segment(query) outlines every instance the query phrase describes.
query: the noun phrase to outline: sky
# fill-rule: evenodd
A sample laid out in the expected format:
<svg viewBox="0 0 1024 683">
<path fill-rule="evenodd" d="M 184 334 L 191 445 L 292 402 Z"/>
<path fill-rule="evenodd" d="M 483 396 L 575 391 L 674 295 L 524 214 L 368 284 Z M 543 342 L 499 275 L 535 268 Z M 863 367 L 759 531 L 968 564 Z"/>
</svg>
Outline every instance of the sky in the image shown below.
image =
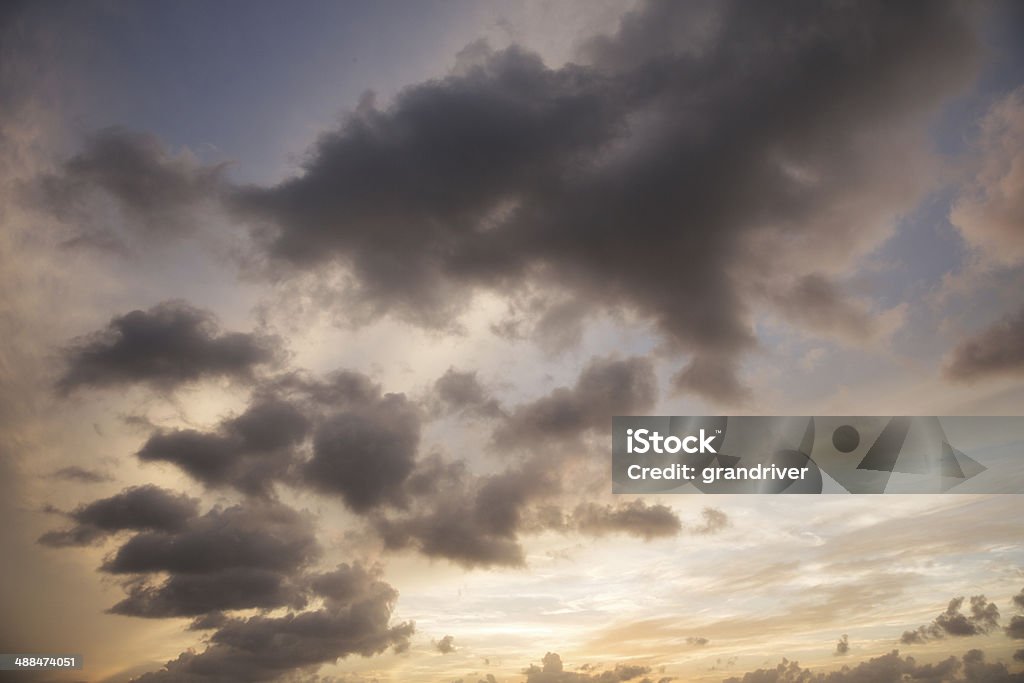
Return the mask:
<svg viewBox="0 0 1024 683">
<path fill-rule="evenodd" d="M 82 671 L 5 674 L 4 680 L 229 683 L 244 681 L 536 683 L 1011 681 L 1024 677 L 1024 499 L 1018 494 L 764 496 L 612 495 L 608 464 L 612 415 L 1022 415 L 1024 400 L 1024 13 L 1016 3 L 472 1 L 42 2 L 0 7 L 0 652 L 83 654 Z"/>
</svg>

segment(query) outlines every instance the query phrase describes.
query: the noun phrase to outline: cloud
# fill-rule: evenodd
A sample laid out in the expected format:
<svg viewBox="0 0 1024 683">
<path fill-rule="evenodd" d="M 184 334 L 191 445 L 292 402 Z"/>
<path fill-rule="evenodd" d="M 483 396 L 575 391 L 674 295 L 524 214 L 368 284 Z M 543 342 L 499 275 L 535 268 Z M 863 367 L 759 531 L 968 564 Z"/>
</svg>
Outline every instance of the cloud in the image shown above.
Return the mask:
<svg viewBox="0 0 1024 683">
<path fill-rule="evenodd" d="M 1019 226 L 1024 223 L 1024 124 L 1024 88 L 1018 88 L 995 102 L 981 121 L 976 146 L 977 166 L 973 179 L 965 185 L 953 205 L 949 219 L 960 231 L 966 241 L 978 249 L 992 262 L 1010 266 L 1024 261 L 1024 239 Z"/>
<path fill-rule="evenodd" d="M 414 405 L 402 394 L 386 394 L 375 401 L 340 412 L 330 417 L 316 428 L 312 458 L 302 465 L 302 476 L 306 484 L 315 490 L 328 494 L 337 494 L 354 511 L 364 513 L 385 503 L 403 504 L 403 488 L 405 480 L 413 472 L 420 435 L 420 416 Z"/>
<path fill-rule="evenodd" d="M 784 283 L 840 273 L 891 235 L 897 216 L 910 209 L 929 187 L 927 120 L 943 99 L 960 91 L 974 71 L 976 48 L 973 18 L 958 4 L 943 2 L 896 8 L 884 3 L 751 8 L 728 2 L 709 10 L 673 3 L 646 3 L 625 17 L 617 33 L 596 41 L 587 52 L 589 62 L 550 69 L 535 55 L 515 46 L 498 52 L 482 47 L 452 75 L 406 88 L 384 109 L 368 96 L 340 127 L 321 135 L 301 173 L 272 187 L 244 186 L 229 191 L 233 213 L 250 224 L 272 271 L 310 272 L 341 265 L 350 276 L 346 290 L 334 296 L 356 320 L 389 314 L 427 326 L 449 327 L 475 291 L 544 288 L 574 304 L 571 313 L 628 308 L 656 327 L 670 349 L 692 356 L 676 386 L 722 402 L 742 400 L 748 393 L 737 370 L 742 354 L 758 346 L 750 315 L 763 291 L 782 291 Z M 796 306 L 797 320 L 850 332 L 864 312 L 844 305 L 842 314 Z M 692 30 L 666 34 L 664 26 L 693 26 Z M 763 35 L 789 35 L 785 42 L 765 42 Z"/>
<path fill-rule="evenodd" d="M 160 584 L 136 583 L 128 584 L 128 596 L 113 606 L 110 613 L 136 617 L 157 618 L 204 615 L 221 611 L 255 608 L 270 609 L 285 606 L 300 608 L 306 605 L 306 597 L 301 587 L 285 575 L 275 570 L 246 567 L 231 567 L 225 569 L 197 574 L 173 573 Z"/>
<path fill-rule="evenodd" d="M 847 634 L 843 634 L 837 642 L 834 653 L 835 656 L 842 656 L 848 654 L 850 648 L 848 636 Z"/>
<path fill-rule="evenodd" d="M 1024 615 L 1014 615 L 1005 630 L 1007 637 L 1014 639 L 1024 639 Z M 1024 588 L 1019 593 L 1013 596 L 1012 601 L 1015 607 L 1024 611 Z M 1017 653 L 1024 657 L 1024 650 Z"/>
<path fill-rule="evenodd" d="M 212 314 L 179 301 L 165 301 L 145 311 L 138 310 L 113 318 L 105 329 L 74 341 L 66 353 L 67 368 L 57 385 L 64 394 L 83 387 L 98 388 L 145 384 L 161 390 L 167 390 L 208 377 L 251 378 L 257 367 L 272 362 L 278 354 L 276 339 L 245 333 L 221 333 Z"/>
<path fill-rule="evenodd" d="M 81 483 L 98 483 L 110 481 L 111 479 L 110 475 L 98 471 L 77 466 L 67 466 L 54 471 L 50 476 L 50 478 Z"/>
<path fill-rule="evenodd" d="M 410 483 L 421 484 L 417 479 L 430 477 L 430 495 L 421 495 L 407 514 L 395 516 L 379 515 L 373 518 L 373 524 L 388 550 L 413 548 L 429 557 L 445 558 L 466 568 L 498 566 L 522 566 L 525 561 L 523 550 L 518 541 L 518 535 L 524 522 L 523 509 L 531 501 L 557 492 L 559 482 L 551 469 L 528 465 L 492 475 L 469 477 L 462 467 L 445 466 L 438 460 L 427 461 L 426 470 L 410 477 Z"/>
<path fill-rule="evenodd" d="M 804 328 L 820 335 L 829 336 L 850 344 L 867 343 L 879 338 L 888 338 L 903 323 L 904 307 L 897 307 L 881 313 L 872 310 L 868 302 L 851 298 L 841 290 L 834 281 L 818 273 L 811 273 L 787 284 L 781 291 L 771 294 L 772 301 L 786 317 Z"/>
<path fill-rule="evenodd" d="M 549 439 L 561 440 L 575 438 L 588 429 L 609 429 L 612 416 L 642 413 L 652 407 L 657 397 L 657 384 L 652 361 L 639 357 L 623 359 L 614 357 L 596 357 L 584 367 L 573 388 L 561 387 L 539 399 L 516 407 L 494 431 L 494 440 L 499 447 L 531 446 Z"/>
<path fill-rule="evenodd" d="M 304 607 L 311 586 L 326 594 L 323 581 L 306 579 L 303 572 L 320 554 L 311 518 L 279 503 L 260 500 L 226 508 L 216 507 L 198 516 L 196 500 L 151 485 L 130 488 L 112 497 L 81 506 L 69 515 L 78 523 L 73 529 L 45 534 L 39 542 L 53 546 L 84 545 L 121 530 L 135 532 L 104 560 L 101 571 L 123 577 L 127 597 L 110 608 L 111 613 L 150 618 L 195 616 L 224 611 L 253 608 Z"/>
<path fill-rule="evenodd" d="M 54 172 L 41 177 L 32 188 L 32 193 L 39 204 L 69 222 L 81 222 L 81 217 L 100 210 L 96 203 L 108 200 L 122 212 L 124 221 L 152 236 L 165 237 L 189 233 L 195 228 L 196 208 L 216 200 L 227 163 L 203 166 L 188 152 L 173 156 L 156 136 L 119 127 L 110 127 L 97 131 L 87 139 L 83 151 L 65 162 Z M 110 234 L 100 231 L 81 235 L 87 239 L 110 239 Z"/>
<path fill-rule="evenodd" d="M 1015 314 L 1007 316 L 981 332 L 959 344 L 952 352 L 945 368 L 946 377 L 956 380 L 967 381 L 1024 372 L 1024 307 Z"/>
<path fill-rule="evenodd" d="M 582 503 L 566 516 L 555 499 L 562 494 L 562 466 L 556 458 L 532 455 L 519 464 L 494 474 L 474 476 L 460 462 L 447 462 L 438 456 L 423 459 L 407 476 L 405 486 L 393 496 L 406 504 L 400 512 L 379 511 L 371 515 L 371 524 L 388 550 L 414 549 L 427 556 L 447 559 L 464 567 L 523 566 L 526 558 L 519 539 L 524 534 L 554 531 L 601 535 L 621 532 L 649 540 L 677 534 L 682 526 L 672 509 L 639 501 L 617 506 Z M 652 362 L 644 358 L 598 357 L 586 364 L 572 388 L 562 387 L 541 398 L 506 411 L 493 431 L 493 442 L 500 450 L 525 449 L 549 442 L 558 443 L 577 438 L 589 429 L 606 429 L 613 415 L 634 413 L 651 408 L 657 395 Z M 472 375 L 449 372 L 443 377 L 460 390 L 454 394 L 468 399 L 468 405 L 485 405 L 489 400 Z M 727 520 L 718 510 L 705 511 L 705 526 L 696 533 L 715 533 Z"/>
<path fill-rule="evenodd" d="M 382 652 L 389 647 L 400 649 L 407 644 L 414 630 L 412 622 L 391 625 L 391 615 L 399 593 L 381 579 L 379 570 L 344 564 L 332 572 L 317 576 L 314 583 L 325 604 L 319 609 L 277 616 L 257 616 L 225 619 L 209 637 L 209 644 L 204 651 L 197 653 L 190 651 L 167 663 L 162 670 L 147 674 L 138 679 L 142 683 L 168 681 L 196 683 L 213 682 L 274 680 L 354 655 L 368 657 Z"/>
<path fill-rule="evenodd" d="M 990 602 L 982 595 L 970 597 L 970 614 L 966 615 L 960 612 L 965 598 L 958 597 L 951 600 L 944 612 L 936 617 L 930 625 L 920 626 L 917 630 L 904 632 L 899 641 L 904 644 L 916 644 L 947 636 L 962 637 L 984 634 L 998 626 L 999 612 L 995 603 Z"/>
<path fill-rule="evenodd" d="M 442 414 L 459 413 L 463 415 L 490 418 L 497 417 L 503 414 L 503 409 L 497 400 L 489 395 L 477 377 L 477 372 L 458 371 L 450 367 L 434 384 L 433 389 L 436 411 Z"/>
<path fill-rule="evenodd" d="M 960 681 L 974 683 L 1011 683 L 1024 680 L 1024 674 L 1011 674 L 1003 664 L 986 662 L 984 655 L 980 650 L 970 650 L 959 659 L 952 656 L 936 663 L 920 664 L 911 656 L 901 657 L 898 651 L 894 650 L 888 654 L 873 658 L 853 666 L 844 666 L 841 670 L 824 673 L 815 673 L 808 669 L 801 668 L 798 663 L 784 659 L 777 667 L 749 672 L 740 677 L 727 678 L 724 683 L 900 683 L 909 680 L 920 681 L 924 683 L 951 683 Z"/>
<path fill-rule="evenodd" d="M 256 568 L 282 572 L 289 572 L 306 564 L 318 556 L 319 550 L 309 517 L 279 503 L 251 502 L 224 508 L 215 507 L 203 515 L 191 519 L 185 528 L 174 533 L 142 532 L 127 540 L 101 567 L 105 572 L 117 574 L 132 574 L 161 572 L 199 574 L 234 568 Z"/>
<path fill-rule="evenodd" d="M 1024 616 L 1018 615 L 1014 615 L 1006 629 L 1007 636 L 1014 639 L 1024 639 Z"/>
<path fill-rule="evenodd" d="M 454 637 L 450 635 L 447 635 L 435 643 L 435 647 L 437 651 L 443 654 L 448 654 L 454 652 L 456 649 L 454 645 Z"/>
<path fill-rule="evenodd" d="M 591 41 L 581 63 L 549 69 L 538 56 L 515 45 L 499 52 L 478 44 L 448 76 L 407 87 L 384 109 L 367 95 L 341 126 L 320 136 L 300 173 L 273 186 L 232 186 L 221 178 L 222 166 L 203 166 L 184 155 L 172 156 L 152 137 L 115 128 L 100 132 L 79 155 L 40 182 L 56 207 L 74 204 L 83 193 L 101 192 L 150 232 L 178 232 L 199 205 L 215 198 L 250 227 L 260 258 L 273 276 L 345 271 L 343 287 L 329 295 L 355 323 L 390 314 L 429 327 L 449 329 L 477 290 L 499 291 L 513 298 L 531 290 L 551 292 L 531 335 L 556 351 L 579 342 L 580 321 L 593 312 L 627 309 L 658 330 L 667 350 L 690 357 L 675 379 L 675 387 L 723 403 L 740 403 L 750 395 L 738 371 L 744 354 L 758 347 L 752 312 L 773 291 L 799 325 L 863 337 L 867 308 L 852 304 L 831 283 L 890 235 L 897 219 L 930 188 L 927 120 L 944 99 L 960 91 L 974 71 L 976 48 L 972 10 L 947 1 L 896 9 L 884 3 L 766 7 L 754 12 L 733 2 L 709 8 L 651 1 L 626 14 L 617 32 Z M 764 34 L 790 36 L 784 43 L 764 42 Z"/>
<path fill-rule="evenodd" d="M 373 524 L 388 550 L 413 548 L 429 557 L 444 558 L 466 568 L 505 566 L 517 567 L 525 565 L 525 555 L 521 543 L 521 536 L 549 531 L 601 536 L 616 532 L 647 540 L 675 536 L 683 529 L 676 513 L 664 505 L 649 505 L 639 500 L 617 505 L 580 504 L 568 515 L 554 502 L 562 492 L 560 474 L 548 463 L 536 459 L 493 475 L 472 477 L 462 468 L 435 459 L 410 478 L 410 483 L 427 476 L 430 483 L 420 482 L 432 495 L 421 494 L 413 498 L 411 509 L 403 515 L 380 515 L 373 517 Z"/>
<path fill-rule="evenodd" d="M 541 666 L 532 665 L 524 671 L 526 675 L 526 683 L 619 683 L 641 677 L 651 672 L 649 667 L 639 665 L 621 664 L 612 669 L 595 674 L 565 671 L 561 658 L 557 653 L 548 652 L 543 658 Z"/>
<path fill-rule="evenodd" d="M 728 516 L 722 511 L 714 508 L 706 507 L 701 512 L 703 523 L 692 531 L 700 535 L 710 535 L 718 533 L 728 527 L 730 523 Z"/>
<path fill-rule="evenodd" d="M 682 525 L 677 515 L 669 507 L 662 505 L 648 505 L 639 499 L 615 506 L 609 505 L 601 506 L 594 503 L 582 503 L 574 511 L 571 517 L 571 522 L 580 532 L 597 536 L 602 536 L 609 533 L 626 533 L 649 540 L 654 538 L 675 536 L 681 532 Z"/>
<path fill-rule="evenodd" d="M 69 530 L 49 532 L 40 537 L 39 542 L 51 546 L 88 545 L 116 532 L 128 530 L 161 533 L 173 533 L 184 529 L 197 513 L 199 503 L 196 499 L 152 485 L 145 485 L 126 489 L 120 493 L 79 507 L 67 515 L 77 523 Z"/>
<path fill-rule="evenodd" d="M 161 431 L 150 436 L 136 455 L 143 462 L 170 462 L 197 480 L 213 488 L 229 486 L 251 495 L 269 496 L 274 481 L 287 478 L 296 461 L 293 449 L 307 437 L 311 423 L 298 407 L 288 402 L 270 397 L 258 397 L 242 414 L 223 422 L 217 431 L 210 433 L 188 430 Z"/>
</svg>

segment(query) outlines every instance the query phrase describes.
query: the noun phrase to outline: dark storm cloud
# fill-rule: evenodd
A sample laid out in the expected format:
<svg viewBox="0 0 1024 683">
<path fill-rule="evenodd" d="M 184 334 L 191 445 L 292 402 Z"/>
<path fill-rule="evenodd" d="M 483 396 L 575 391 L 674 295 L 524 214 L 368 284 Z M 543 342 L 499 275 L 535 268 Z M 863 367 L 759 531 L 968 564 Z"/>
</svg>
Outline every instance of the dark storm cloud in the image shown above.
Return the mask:
<svg viewBox="0 0 1024 683">
<path fill-rule="evenodd" d="M 235 568 L 263 569 L 288 573 L 318 557 L 319 549 L 314 536 L 311 520 L 306 516 L 278 503 L 251 503 L 226 508 L 215 508 L 201 516 L 192 519 L 185 528 L 174 533 L 142 532 L 127 540 L 103 565 L 103 571 L 118 574 L 166 572 L 174 574 L 203 574 Z"/>
<path fill-rule="evenodd" d="M 338 413 L 330 417 L 316 428 L 313 457 L 303 465 L 302 475 L 307 485 L 323 493 L 340 495 L 343 501 L 355 512 L 365 512 L 385 503 L 403 504 L 403 484 L 413 470 L 420 437 L 420 415 L 403 394 L 387 394 L 373 402 Z"/>
<path fill-rule="evenodd" d="M 258 397 L 242 414 L 223 422 L 217 432 L 207 433 L 191 430 L 178 430 L 153 434 L 136 455 L 144 462 L 162 461 L 174 464 L 198 481 L 210 487 L 231 486 L 247 494 L 268 496 L 273 482 L 287 477 L 295 464 L 294 448 L 305 439 L 310 429 L 310 421 L 298 407 L 288 402 L 270 397 Z"/>
<path fill-rule="evenodd" d="M 454 637 L 450 635 L 446 635 L 434 644 L 437 651 L 443 654 L 448 654 L 455 651 L 456 649 L 454 645 Z"/>
<path fill-rule="evenodd" d="M 608 505 L 603 506 L 592 503 L 581 503 L 574 511 L 571 518 L 572 524 L 582 533 L 600 536 L 610 533 L 625 533 L 647 539 L 675 536 L 681 532 L 682 525 L 678 517 L 669 507 L 662 505 L 648 505 L 639 499 L 616 506 Z"/>
<path fill-rule="evenodd" d="M 201 203 L 215 197 L 248 223 L 270 271 L 294 273 L 342 264 L 352 275 L 345 292 L 331 295 L 355 322 L 389 313 L 428 326 L 449 328 L 477 289 L 517 295 L 525 291 L 552 291 L 551 302 L 529 326 L 532 335 L 555 350 L 578 342 L 580 323 L 590 312 L 629 309 L 659 329 L 669 351 L 689 356 L 674 385 L 721 402 L 738 402 L 748 395 L 738 370 L 743 353 L 757 347 L 751 309 L 768 299 L 799 324 L 840 334 L 864 334 L 855 321 L 871 322 L 860 308 L 849 303 L 829 280 L 882 240 L 895 216 L 909 209 L 923 189 L 911 165 L 926 157 L 928 120 L 943 99 L 958 92 L 975 70 L 973 9 L 952 1 L 893 6 L 882 2 L 836 3 L 645 3 L 625 16 L 617 33 L 595 39 L 584 52 L 590 63 L 550 69 L 537 56 L 515 46 L 498 52 L 476 45 L 450 75 L 406 88 L 384 109 L 368 94 L 340 128 L 321 135 L 300 174 L 271 187 L 230 187 L 221 178 L 221 168 L 170 154 L 149 136 L 117 129 L 100 132 L 81 153 L 40 183 L 51 207 L 73 207 L 85 193 L 106 195 L 148 233 L 180 231 Z"/>
<path fill-rule="evenodd" d="M 87 141 L 83 151 L 63 164 L 56 172 L 41 178 L 34 189 L 38 200 L 49 210 L 71 220 L 83 209 L 83 205 L 102 197 L 111 198 L 123 212 L 126 221 L 150 234 L 167 236 L 191 231 L 194 227 L 194 217 L 189 211 L 206 201 L 216 199 L 226 164 L 203 166 L 186 154 L 172 155 L 154 135 L 113 127 L 98 131 Z M 103 233 L 84 235 L 86 239 L 105 238 Z"/>
<path fill-rule="evenodd" d="M 105 561 L 100 570 L 123 577 L 126 597 L 109 610 L 114 614 L 150 618 L 196 616 L 241 609 L 301 608 L 305 606 L 313 584 L 303 572 L 319 555 L 311 518 L 280 504 L 261 501 L 225 508 L 214 508 L 202 515 L 196 515 L 196 501 L 151 487 L 142 487 L 82 507 L 72 515 L 81 520 L 77 528 L 62 535 L 69 538 L 89 531 L 130 529 L 137 532 L 121 544 Z"/>
<path fill-rule="evenodd" d="M 258 366 L 272 362 L 278 354 L 277 343 L 274 339 L 246 333 L 221 333 L 212 314 L 177 301 L 166 301 L 145 311 L 137 310 L 112 319 L 106 329 L 76 340 L 67 351 L 67 368 L 59 382 L 59 388 L 66 393 L 82 387 L 97 388 L 144 384 L 160 389 L 167 389 L 208 377 L 250 378 Z"/>
<path fill-rule="evenodd" d="M 82 483 L 98 483 L 110 481 L 111 479 L 110 475 L 98 471 L 77 466 L 67 466 L 54 471 L 49 478 Z"/>
<path fill-rule="evenodd" d="M 1016 313 L 1006 317 L 974 336 L 964 341 L 954 349 L 945 370 L 948 377 L 956 380 L 969 381 L 982 378 L 1001 377 L 1024 372 L 1024 308 Z"/>
<path fill-rule="evenodd" d="M 900 168 L 926 141 L 924 123 L 944 97 L 957 92 L 973 71 L 975 46 L 972 20 L 957 3 L 865 3 L 716 4 L 710 9 L 686 3 L 647 3 L 625 17 L 619 32 L 590 46 L 591 64 L 548 69 L 538 57 L 515 47 L 495 53 L 482 49 L 450 76 L 407 88 L 384 110 L 367 97 L 340 128 L 321 137 L 301 174 L 273 187 L 238 188 L 230 201 L 239 216 L 262 225 L 256 230 L 272 263 L 303 271 L 334 262 L 345 264 L 354 276 L 347 307 L 355 317 L 391 313 L 427 325 L 448 326 L 476 287 L 511 289 L 539 284 L 595 310 L 629 307 L 657 326 L 671 349 L 691 355 L 676 384 L 717 400 L 736 401 L 746 395 L 737 370 L 741 353 L 757 346 L 749 308 L 765 291 L 784 292 L 788 282 L 823 283 L 825 269 L 840 270 L 886 235 L 881 228 L 917 196 Z M 847 320 L 822 319 L 820 295 L 806 308 L 796 303 L 790 312 L 814 325 L 852 327 Z"/>
<path fill-rule="evenodd" d="M 835 656 L 843 656 L 849 653 L 850 648 L 848 634 L 843 634 L 837 642 L 834 653 Z"/>
<path fill-rule="evenodd" d="M 49 532 L 40 537 L 39 543 L 52 546 L 87 545 L 117 531 L 131 530 L 160 533 L 181 531 L 197 515 L 198 500 L 152 485 L 129 488 L 114 496 L 98 500 L 78 508 L 67 515 L 77 523 L 69 530 Z"/>
<path fill-rule="evenodd" d="M 454 368 L 449 368 L 446 373 L 436 380 L 433 388 L 436 411 L 442 414 L 451 413 L 458 413 L 469 416 L 490 417 L 499 417 L 503 412 L 500 403 L 488 393 L 477 377 L 477 372 L 459 371 Z"/>
<path fill-rule="evenodd" d="M 1013 596 L 1012 601 L 1015 606 L 1020 609 L 1024 610 L 1024 588 L 1019 593 Z"/>
<path fill-rule="evenodd" d="M 961 637 L 978 635 L 987 633 L 998 626 L 999 614 L 997 606 L 982 595 L 970 597 L 970 614 L 965 614 L 961 611 L 964 601 L 964 597 L 958 597 L 951 600 L 944 612 L 936 617 L 931 624 L 920 626 L 917 630 L 904 632 L 899 642 L 906 644 L 915 644 L 946 636 Z"/>
<path fill-rule="evenodd" d="M 567 439 L 576 437 L 587 429 L 607 429 L 612 416 L 641 413 L 653 406 L 657 396 L 657 384 L 651 360 L 637 357 L 625 359 L 610 358 L 594 358 L 584 367 L 572 388 L 562 387 L 535 401 L 516 407 L 495 431 L 494 438 L 499 447 L 528 446 L 547 439 Z"/>
<path fill-rule="evenodd" d="M 332 587 L 322 595 L 325 605 L 320 609 L 274 617 L 229 618 L 220 623 L 209 639 L 209 646 L 202 653 L 184 652 L 159 671 L 147 674 L 137 680 L 147 683 L 166 681 L 199 683 L 273 680 L 356 654 L 366 657 L 381 653 L 389 647 L 400 649 L 406 646 L 414 630 L 412 622 L 390 625 L 391 614 L 398 595 L 394 588 L 381 580 L 378 571 L 366 569 L 359 565 L 341 565 L 334 573 L 320 576 L 321 584 Z"/>
<path fill-rule="evenodd" d="M 637 665 L 620 664 L 613 669 L 597 673 L 566 671 L 560 656 L 556 653 L 549 652 L 543 657 L 541 666 L 532 665 L 524 671 L 526 675 L 526 683 L 616 683 L 636 679 L 647 674 L 652 670 L 648 667 Z"/>
<path fill-rule="evenodd" d="M 306 599 L 302 587 L 280 572 L 261 568 L 233 567 L 218 571 L 198 574 L 176 573 L 157 585 L 145 583 L 128 585 L 128 597 L 114 605 L 109 611 L 114 614 L 151 618 L 161 618 L 203 615 L 217 611 L 255 608 L 270 609 L 285 606 L 300 608 L 305 605 Z"/>
<path fill-rule="evenodd" d="M 538 498 L 557 492 L 559 483 L 551 471 L 529 465 L 486 477 L 470 478 L 462 468 L 445 467 L 435 461 L 429 468 L 434 488 L 433 494 L 419 499 L 408 514 L 396 516 L 379 516 L 374 519 L 374 525 L 388 550 L 413 548 L 427 556 L 447 559 L 466 568 L 498 566 L 522 566 L 526 559 L 518 539 L 525 507 Z M 409 481 L 416 482 L 416 474 Z"/>
<path fill-rule="evenodd" d="M 752 671 L 738 677 L 726 679 L 723 683 L 903 683 L 910 680 L 926 683 L 1013 683 L 1024 681 L 1024 674 L 1011 674 L 1003 663 L 988 663 L 980 650 L 970 650 L 959 659 L 953 657 L 934 663 L 920 664 L 911 656 L 901 657 L 898 651 L 870 659 L 853 666 L 845 666 L 841 670 L 824 673 L 815 673 L 785 659 L 775 668 Z"/>
</svg>

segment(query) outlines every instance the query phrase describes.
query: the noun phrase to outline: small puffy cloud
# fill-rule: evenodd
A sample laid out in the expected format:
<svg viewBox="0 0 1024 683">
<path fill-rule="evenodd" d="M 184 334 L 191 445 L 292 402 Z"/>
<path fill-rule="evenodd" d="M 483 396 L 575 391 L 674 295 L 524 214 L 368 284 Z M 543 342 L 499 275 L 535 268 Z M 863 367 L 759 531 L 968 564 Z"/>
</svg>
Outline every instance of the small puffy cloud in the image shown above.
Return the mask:
<svg viewBox="0 0 1024 683">
<path fill-rule="evenodd" d="M 834 654 L 836 656 L 842 656 L 848 654 L 850 648 L 849 639 L 847 634 L 843 634 L 836 643 Z"/>
<path fill-rule="evenodd" d="M 212 314 L 179 301 L 165 301 L 145 311 L 138 310 L 113 318 L 105 329 L 75 340 L 66 351 L 67 368 L 57 384 L 64 394 L 80 388 L 103 388 L 144 384 L 164 391 L 202 379 L 214 377 L 250 379 L 257 367 L 274 362 L 279 352 L 276 339 L 245 333 L 221 333 Z"/>
<path fill-rule="evenodd" d="M 454 652 L 456 649 L 454 645 L 454 637 L 450 635 L 447 635 L 435 642 L 435 649 L 442 654 L 448 654 Z"/>
<path fill-rule="evenodd" d="M 477 372 L 458 371 L 454 368 L 449 368 L 446 373 L 436 380 L 433 387 L 433 398 L 436 405 L 436 411 L 442 414 L 455 413 L 471 416 L 491 418 L 500 416 L 503 412 L 500 403 L 489 395 L 477 377 Z"/>
<path fill-rule="evenodd" d="M 728 515 L 724 512 L 715 508 L 706 507 L 701 511 L 702 523 L 691 531 L 700 535 L 712 535 L 720 532 L 728 527 L 730 523 Z"/>
</svg>

